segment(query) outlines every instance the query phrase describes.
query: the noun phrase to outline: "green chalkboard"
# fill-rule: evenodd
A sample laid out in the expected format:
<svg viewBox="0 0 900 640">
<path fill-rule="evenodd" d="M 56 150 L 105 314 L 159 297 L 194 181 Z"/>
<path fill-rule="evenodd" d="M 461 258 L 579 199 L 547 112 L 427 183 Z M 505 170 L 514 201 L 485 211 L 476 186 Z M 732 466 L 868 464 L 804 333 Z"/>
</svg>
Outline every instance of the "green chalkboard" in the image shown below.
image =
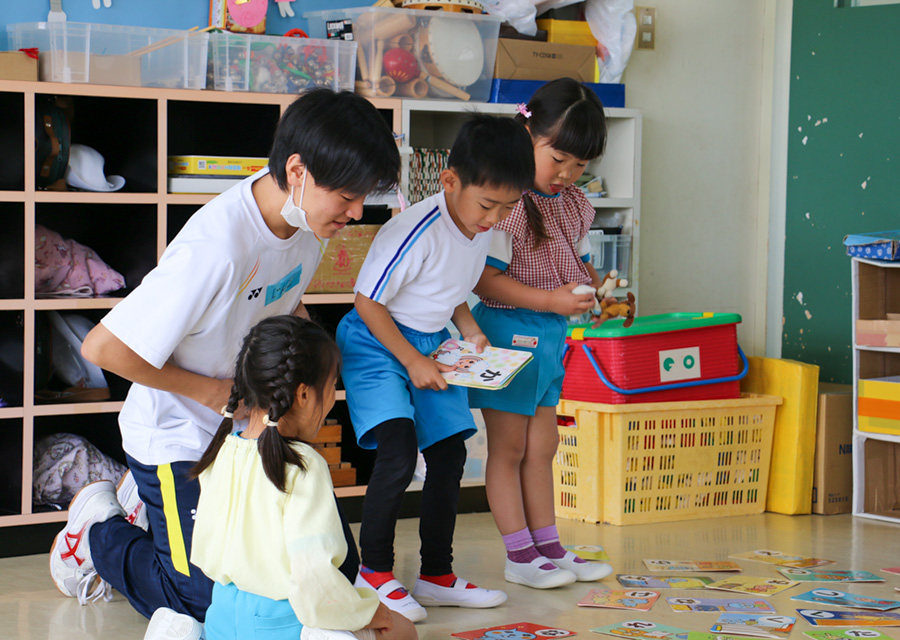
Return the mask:
<svg viewBox="0 0 900 640">
<path fill-rule="evenodd" d="M 791 55 L 784 292 L 783 357 L 820 365 L 822 380 L 846 383 L 852 380 L 850 259 L 843 250 L 842 239 L 847 234 L 900 228 L 900 5 L 835 8 L 833 0 L 794 0 Z"/>
</svg>

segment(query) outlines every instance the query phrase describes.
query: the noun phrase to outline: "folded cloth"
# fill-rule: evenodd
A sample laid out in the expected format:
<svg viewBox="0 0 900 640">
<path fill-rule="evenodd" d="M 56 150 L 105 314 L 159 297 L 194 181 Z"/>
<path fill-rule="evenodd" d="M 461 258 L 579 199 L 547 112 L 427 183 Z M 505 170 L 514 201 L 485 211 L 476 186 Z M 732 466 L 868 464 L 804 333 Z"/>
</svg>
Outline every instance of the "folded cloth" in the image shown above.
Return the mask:
<svg viewBox="0 0 900 640">
<path fill-rule="evenodd" d="M 92 249 L 74 240 L 64 238 L 57 232 L 46 228 L 38 224 L 35 228 L 35 289 L 38 294 L 89 296 L 103 295 L 126 287 L 124 277 L 100 259 Z"/>
</svg>

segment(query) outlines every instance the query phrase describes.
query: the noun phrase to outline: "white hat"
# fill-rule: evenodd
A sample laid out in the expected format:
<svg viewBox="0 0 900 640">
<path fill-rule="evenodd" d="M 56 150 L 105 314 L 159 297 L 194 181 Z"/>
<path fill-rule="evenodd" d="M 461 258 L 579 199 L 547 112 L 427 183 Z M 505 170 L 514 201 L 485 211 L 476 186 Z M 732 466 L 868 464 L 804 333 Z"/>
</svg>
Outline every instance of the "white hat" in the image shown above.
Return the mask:
<svg viewBox="0 0 900 640">
<path fill-rule="evenodd" d="M 66 169 L 65 177 L 67 184 L 80 189 L 105 192 L 117 191 L 123 187 L 125 183 L 124 177 L 116 175 L 106 177 L 103 170 L 105 161 L 102 155 L 93 148 L 79 144 L 72 144 L 70 147 L 68 165 Z"/>
</svg>

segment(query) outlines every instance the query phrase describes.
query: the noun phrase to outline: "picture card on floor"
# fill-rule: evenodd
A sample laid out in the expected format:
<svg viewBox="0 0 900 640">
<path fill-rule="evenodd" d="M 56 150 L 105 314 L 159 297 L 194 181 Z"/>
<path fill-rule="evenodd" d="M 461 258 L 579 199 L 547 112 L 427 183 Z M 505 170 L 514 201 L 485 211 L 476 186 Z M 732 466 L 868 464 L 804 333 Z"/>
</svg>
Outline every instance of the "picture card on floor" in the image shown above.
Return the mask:
<svg viewBox="0 0 900 640">
<path fill-rule="evenodd" d="M 609 556 L 602 546 L 592 545 L 563 545 L 564 549 L 571 551 L 575 554 L 583 559 L 590 561 L 609 561 L 610 557 Z"/>
<path fill-rule="evenodd" d="M 747 636 L 728 635 L 719 633 L 701 632 L 689 631 L 686 636 L 678 636 L 678 640 L 746 640 Z"/>
<path fill-rule="evenodd" d="M 712 578 L 701 576 L 654 576 L 626 575 L 620 574 L 615 577 L 622 586 L 630 588 L 639 588 L 660 589 L 667 588 L 690 589 L 701 589 L 713 582 Z"/>
<path fill-rule="evenodd" d="M 741 571 L 741 567 L 736 563 L 728 561 L 701 561 L 689 560 L 685 561 L 679 560 L 643 559 L 644 563 L 650 571 L 676 571 L 699 572 L 707 571 L 716 572 L 722 572 Z"/>
<path fill-rule="evenodd" d="M 789 554 L 783 552 L 770 550 L 758 550 L 754 551 L 730 555 L 731 558 L 743 559 L 790 567 L 802 568 L 819 566 L 833 563 L 834 561 L 825 559 L 813 558 Z"/>
<path fill-rule="evenodd" d="M 777 639 L 788 638 L 797 618 L 786 616 L 737 613 L 723 613 L 709 631 L 716 633 L 723 633 L 733 635 Z"/>
<path fill-rule="evenodd" d="M 891 612 L 832 611 L 809 609 L 798 609 L 797 612 L 813 626 L 824 627 L 890 626 L 895 627 L 900 625 L 900 614 Z"/>
<path fill-rule="evenodd" d="M 864 571 L 817 569 L 779 568 L 775 569 L 787 578 L 800 582 L 842 582 L 846 583 L 865 582 L 884 582 L 884 579 L 870 572 Z"/>
<path fill-rule="evenodd" d="M 674 612 L 712 612 L 719 611 L 723 612 L 766 613 L 775 613 L 776 611 L 769 603 L 763 600 L 748 598 L 700 598 L 670 597 L 665 599 Z"/>
<path fill-rule="evenodd" d="M 643 590 L 614 590 L 592 589 L 583 599 L 577 602 L 577 606 L 649 611 L 660 595 L 658 592 Z"/>
<path fill-rule="evenodd" d="M 768 596 L 784 591 L 800 583 L 785 579 L 748 576 L 734 576 L 711 583 L 705 588 L 745 593 L 760 596 Z"/>
<path fill-rule="evenodd" d="M 629 620 L 629 621 L 613 624 L 591 629 L 592 632 L 617 637 L 622 637 L 631 639 L 642 638 L 649 640 L 685 640 L 688 631 L 645 620 Z"/>
<path fill-rule="evenodd" d="M 577 635 L 572 631 L 526 622 L 491 627 L 470 631 L 451 634 L 452 636 L 466 640 L 477 640 L 483 638 L 489 639 L 494 638 L 498 640 L 534 640 L 538 638 L 563 638 Z"/>
<path fill-rule="evenodd" d="M 889 600 L 865 597 L 834 590 L 822 589 L 816 589 L 811 591 L 793 596 L 792 600 L 855 608 L 867 609 L 879 611 L 886 611 L 900 607 L 900 601 Z"/>
<path fill-rule="evenodd" d="M 900 575 L 900 567 L 894 567 L 890 568 L 885 568 L 881 569 L 882 572 L 891 573 L 891 574 Z"/>
<path fill-rule="evenodd" d="M 879 631 L 872 629 L 851 629 L 843 630 L 836 629 L 832 630 L 815 630 L 803 631 L 804 634 L 813 640 L 865 640 L 886 639 L 890 640 L 890 636 L 888 636 Z"/>
</svg>

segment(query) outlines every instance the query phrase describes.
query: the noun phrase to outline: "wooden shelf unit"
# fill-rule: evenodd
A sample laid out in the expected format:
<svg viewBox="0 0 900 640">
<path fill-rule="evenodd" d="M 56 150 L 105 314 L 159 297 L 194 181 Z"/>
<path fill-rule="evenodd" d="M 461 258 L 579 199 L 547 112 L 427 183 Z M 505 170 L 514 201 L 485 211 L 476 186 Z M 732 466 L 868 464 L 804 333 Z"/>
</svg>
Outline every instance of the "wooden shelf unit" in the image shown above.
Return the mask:
<svg viewBox="0 0 900 640">
<path fill-rule="evenodd" d="M 37 512 L 32 505 L 32 457 L 35 438 L 67 417 L 75 422 L 95 418 L 107 441 L 118 432 L 115 419 L 125 397 L 121 390 L 108 402 L 52 405 L 35 403 L 35 328 L 37 315 L 49 311 L 80 311 L 97 321 L 121 298 L 57 299 L 37 298 L 34 293 L 35 224 L 50 220 L 65 227 L 56 230 L 91 247 L 104 259 L 104 250 L 126 250 L 131 265 L 112 264 L 132 288 L 153 267 L 170 239 L 191 213 L 215 196 L 202 194 L 171 194 L 167 192 L 167 155 L 183 153 L 267 156 L 278 117 L 297 96 L 32 82 L 0 81 L 0 106 L 11 105 L 13 113 L 0 122 L 0 134 L 22 139 L 23 154 L 4 158 L 4 172 L 10 167 L 24 174 L 21 188 L 0 187 L 0 216 L 8 226 L 0 246 L 0 296 L 0 348 L 8 348 L 9 339 L 22 344 L 21 402 L 0 409 L 0 458 L 6 471 L 0 476 L 0 527 L 63 522 L 67 512 Z M 95 147 L 108 160 L 104 172 L 127 177 L 123 192 L 101 193 L 43 191 L 35 188 L 35 102 L 43 96 L 66 96 L 74 101 L 73 141 Z M 640 111 L 610 108 L 610 137 L 607 153 L 593 172 L 603 171 L 612 197 L 594 200 L 599 225 L 610 219 L 619 220 L 632 239 L 632 291 L 637 289 L 640 195 Z M 401 146 L 447 145 L 468 111 L 514 114 L 514 105 L 389 99 L 371 99 L 395 132 L 402 134 Z M 353 294 L 306 294 L 302 303 L 323 309 L 350 307 Z M 336 488 L 338 497 L 364 496 L 365 486 Z M 404 152 L 401 189 L 408 194 L 409 154 Z M 211 144 L 212 148 L 178 148 L 198 141 Z M 122 149 L 144 154 L 132 159 Z M 342 390 L 337 400 L 346 400 Z"/>
</svg>

